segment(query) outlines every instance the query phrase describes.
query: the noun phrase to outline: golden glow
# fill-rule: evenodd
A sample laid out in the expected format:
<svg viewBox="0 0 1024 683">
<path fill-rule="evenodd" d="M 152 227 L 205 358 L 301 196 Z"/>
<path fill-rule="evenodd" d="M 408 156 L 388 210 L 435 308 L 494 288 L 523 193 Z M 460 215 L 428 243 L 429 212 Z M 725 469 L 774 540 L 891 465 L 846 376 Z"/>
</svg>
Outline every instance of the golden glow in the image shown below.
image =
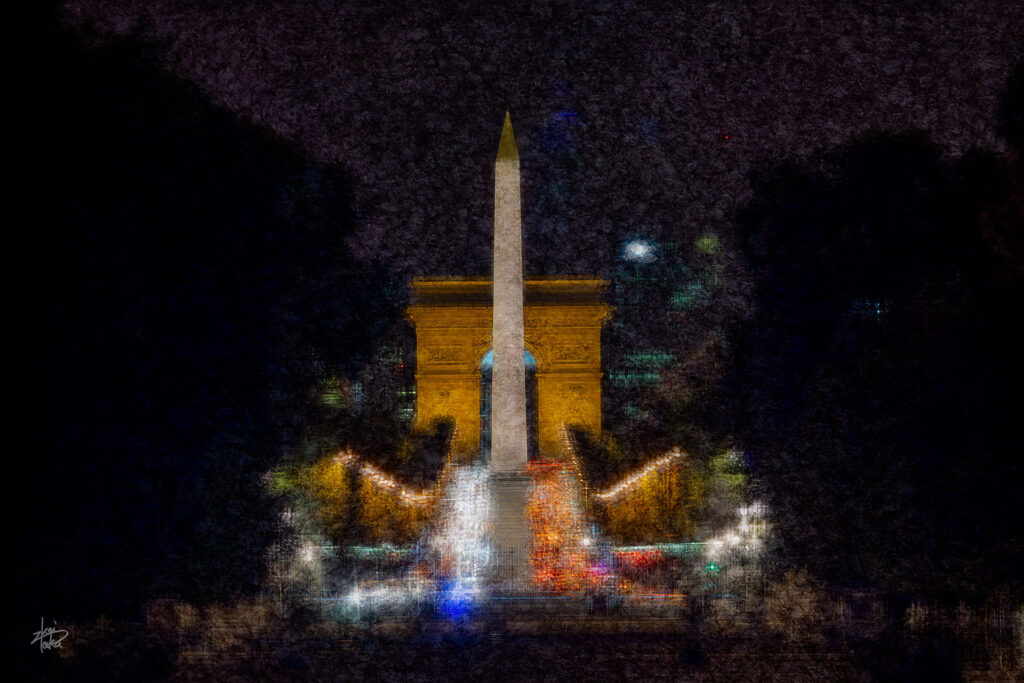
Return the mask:
<svg viewBox="0 0 1024 683">
<path fill-rule="evenodd" d="M 513 160 L 518 161 L 518 151 L 514 136 L 510 119 L 510 115 L 507 110 L 503 126 L 497 156 L 497 160 Z"/>
<path fill-rule="evenodd" d="M 526 347 L 537 361 L 537 401 L 539 449 L 542 457 L 552 457 L 562 451 L 561 430 L 563 424 L 577 425 L 597 435 L 601 428 L 601 327 L 612 311 L 602 300 L 606 282 L 596 278 L 563 278 L 525 279 L 524 331 Z M 415 279 L 410 286 L 414 301 L 406 313 L 416 330 L 417 425 L 425 427 L 437 419 L 453 418 L 459 434 L 455 444 L 456 453 L 476 453 L 480 437 L 480 361 L 491 345 L 491 281 L 480 278 Z"/>
<path fill-rule="evenodd" d="M 436 493 L 432 491 L 415 491 L 403 485 L 394 478 L 368 463 L 361 462 L 353 453 L 347 451 L 338 454 L 334 460 L 347 467 L 357 469 L 362 477 L 368 482 L 395 495 L 399 500 L 407 505 L 421 507 L 426 507 L 432 504 L 436 498 Z"/>
<path fill-rule="evenodd" d="M 664 456 L 649 462 L 632 474 L 628 475 L 618 482 L 602 491 L 592 493 L 593 498 L 604 504 L 612 503 L 626 495 L 641 484 L 644 479 L 669 467 L 687 456 L 677 449 Z"/>
</svg>

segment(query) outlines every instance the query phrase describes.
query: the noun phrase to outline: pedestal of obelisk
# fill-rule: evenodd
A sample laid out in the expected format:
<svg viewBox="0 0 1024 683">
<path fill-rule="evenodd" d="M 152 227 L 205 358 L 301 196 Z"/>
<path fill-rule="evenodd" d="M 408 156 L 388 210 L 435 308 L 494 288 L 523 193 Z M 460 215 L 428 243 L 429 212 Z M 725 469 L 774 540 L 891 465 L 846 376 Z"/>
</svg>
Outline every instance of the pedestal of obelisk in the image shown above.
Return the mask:
<svg viewBox="0 0 1024 683">
<path fill-rule="evenodd" d="M 492 423 L 490 464 L 493 519 L 493 542 L 496 555 L 496 577 L 500 586 L 508 588 L 524 585 L 529 579 L 528 558 L 530 535 L 525 508 L 531 480 L 523 473 L 527 458 L 526 388 L 525 383 L 520 177 L 519 158 L 508 113 L 507 112 L 495 163 L 494 240 L 492 295 L 492 330 L 493 360 L 491 394 Z"/>
</svg>

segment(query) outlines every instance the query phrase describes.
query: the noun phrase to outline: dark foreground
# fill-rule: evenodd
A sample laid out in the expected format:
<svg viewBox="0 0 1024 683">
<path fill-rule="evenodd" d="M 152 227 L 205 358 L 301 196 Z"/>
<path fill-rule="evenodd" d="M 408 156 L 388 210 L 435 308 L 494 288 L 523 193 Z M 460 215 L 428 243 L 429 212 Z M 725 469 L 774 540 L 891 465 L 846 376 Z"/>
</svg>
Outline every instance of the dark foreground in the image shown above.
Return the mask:
<svg viewBox="0 0 1024 683">
<path fill-rule="evenodd" d="M 978 641 L 979 648 L 965 648 L 964 632 L 949 622 L 909 623 L 904 617 L 856 623 L 845 629 L 821 622 L 773 622 L 752 614 L 688 608 L 650 618 L 634 614 L 564 614 L 536 609 L 516 614 L 478 613 L 459 622 L 428 614 L 409 619 L 338 623 L 301 609 L 283 616 L 264 604 L 199 611 L 183 605 L 156 606 L 142 623 L 97 621 L 81 627 L 66 626 L 71 633 L 58 650 L 42 653 L 34 649 L 22 660 L 24 680 L 169 680 L 173 681 L 326 680 L 464 680 L 583 681 L 630 680 L 723 681 L 1022 680 L 1018 625 Z"/>
</svg>

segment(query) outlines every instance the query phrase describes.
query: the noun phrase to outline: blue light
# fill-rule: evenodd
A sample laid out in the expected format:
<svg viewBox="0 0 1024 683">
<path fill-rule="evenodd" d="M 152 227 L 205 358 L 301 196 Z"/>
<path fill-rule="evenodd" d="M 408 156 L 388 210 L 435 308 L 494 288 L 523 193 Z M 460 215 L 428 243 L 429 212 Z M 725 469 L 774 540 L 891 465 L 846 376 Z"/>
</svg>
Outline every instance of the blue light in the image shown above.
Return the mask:
<svg viewBox="0 0 1024 683">
<path fill-rule="evenodd" d="M 455 582 L 443 584 L 439 593 L 441 614 L 446 618 L 455 621 L 465 620 L 471 613 L 475 603 L 472 591 Z"/>
<path fill-rule="evenodd" d="M 480 366 L 482 370 L 490 370 L 493 366 L 493 349 L 489 349 L 481 361 Z M 536 362 L 533 356 L 528 350 L 524 349 L 524 363 L 527 369 L 536 369 Z"/>
</svg>

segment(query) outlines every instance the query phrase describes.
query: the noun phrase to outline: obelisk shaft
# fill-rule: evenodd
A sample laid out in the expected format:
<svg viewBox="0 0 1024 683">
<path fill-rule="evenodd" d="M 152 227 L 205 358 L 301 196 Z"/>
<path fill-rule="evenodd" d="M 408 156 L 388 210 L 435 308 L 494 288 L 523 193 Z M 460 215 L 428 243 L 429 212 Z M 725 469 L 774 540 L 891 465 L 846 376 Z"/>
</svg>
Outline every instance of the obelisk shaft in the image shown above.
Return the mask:
<svg viewBox="0 0 1024 683">
<path fill-rule="evenodd" d="M 523 472 L 527 459 L 527 425 L 526 414 L 520 176 L 519 160 L 509 116 L 507 112 L 495 165 L 494 256 L 492 298 L 493 321 L 492 326 L 493 359 L 491 393 L 492 427 L 490 455 L 493 539 L 496 556 L 494 575 L 498 591 L 515 591 L 525 589 L 529 584 L 528 557 L 530 538 L 525 509 L 531 480 Z"/>
<path fill-rule="evenodd" d="M 507 113 L 495 165 L 493 300 L 492 339 L 493 344 L 491 470 L 496 473 L 520 473 L 527 462 L 527 432 L 524 355 L 523 282 L 521 221 L 520 174 L 519 158 L 508 113 Z"/>
</svg>

